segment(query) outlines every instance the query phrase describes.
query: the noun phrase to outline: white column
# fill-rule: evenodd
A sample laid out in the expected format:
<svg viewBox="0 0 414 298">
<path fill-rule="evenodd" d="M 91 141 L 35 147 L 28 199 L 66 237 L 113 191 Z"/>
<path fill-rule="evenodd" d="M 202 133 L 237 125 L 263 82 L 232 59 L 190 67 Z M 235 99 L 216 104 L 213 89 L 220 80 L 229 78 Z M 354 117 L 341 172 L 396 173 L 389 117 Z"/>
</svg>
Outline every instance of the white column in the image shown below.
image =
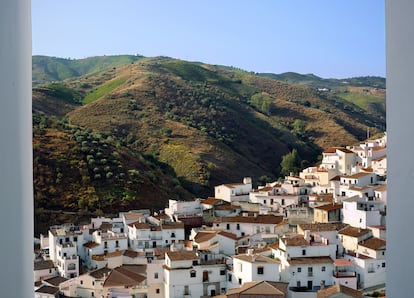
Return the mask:
<svg viewBox="0 0 414 298">
<path fill-rule="evenodd" d="M 413 286 L 413 279 L 414 265 L 413 256 L 414 200 L 414 161 L 413 157 L 414 139 L 414 24 L 413 16 L 414 8 L 414 0 L 386 0 L 387 74 L 387 131 L 388 135 L 387 150 L 388 178 L 387 195 L 388 199 L 387 218 L 387 297 L 414 297 Z"/>
<path fill-rule="evenodd" d="M 33 210 L 32 157 L 31 98 L 31 0 L 0 0 L 0 151 L 0 218 L 2 238 L 0 242 L 0 268 L 2 273 L 0 279 L 0 297 L 33 297 Z"/>
</svg>

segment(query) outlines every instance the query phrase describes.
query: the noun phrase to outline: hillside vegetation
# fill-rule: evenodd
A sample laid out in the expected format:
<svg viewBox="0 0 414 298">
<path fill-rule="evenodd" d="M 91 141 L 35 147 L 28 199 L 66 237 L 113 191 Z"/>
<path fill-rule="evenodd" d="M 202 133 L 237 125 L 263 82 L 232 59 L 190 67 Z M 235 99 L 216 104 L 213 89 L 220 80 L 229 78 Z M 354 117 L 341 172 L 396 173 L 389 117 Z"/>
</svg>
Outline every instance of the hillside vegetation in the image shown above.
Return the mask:
<svg viewBox="0 0 414 298">
<path fill-rule="evenodd" d="M 229 67 L 193 63 L 164 57 L 147 58 L 132 56 L 113 57 L 97 57 L 92 60 L 74 60 L 40 57 L 41 63 L 34 59 L 34 66 L 39 72 L 33 75 L 46 81 L 51 76 L 40 69 L 55 69 L 52 81 L 33 87 L 35 199 L 39 231 L 46 212 L 75 212 L 80 219 L 81 215 L 117 212 L 133 208 L 163 209 L 171 198 L 183 200 L 214 195 L 212 191 L 216 184 L 241 181 L 245 176 L 251 176 L 255 183 L 278 178 L 285 170 L 280 167 L 282 157 L 296 149 L 301 167 L 315 164 L 324 148 L 355 143 L 365 138 L 367 129 L 374 133 L 385 130 L 385 112 L 380 103 L 385 100 L 385 93 L 381 95 L 379 87 L 354 85 L 336 87 L 328 91 L 321 91 L 312 84 L 295 84 Z M 367 95 L 359 89 L 379 91 L 365 102 L 359 97 Z M 100 69 L 99 58 L 109 63 Z M 65 66 L 62 74 L 59 70 L 59 63 Z"/>
</svg>

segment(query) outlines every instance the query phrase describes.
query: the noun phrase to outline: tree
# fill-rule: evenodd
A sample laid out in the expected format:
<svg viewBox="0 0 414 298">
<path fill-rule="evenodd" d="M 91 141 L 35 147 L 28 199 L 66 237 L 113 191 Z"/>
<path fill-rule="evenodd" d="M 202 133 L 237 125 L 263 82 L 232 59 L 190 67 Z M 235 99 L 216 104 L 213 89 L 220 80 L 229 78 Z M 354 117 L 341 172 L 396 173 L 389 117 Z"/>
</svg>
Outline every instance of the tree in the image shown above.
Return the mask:
<svg viewBox="0 0 414 298">
<path fill-rule="evenodd" d="M 294 149 L 289 153 L 288 153 L 282 157 L 282 160 L 280 164 L 281 168 L 281 174 L 285 176 L 287 176 L 291 174 L 289 173 L 297 174 L 300 170 L 301 160 L 298 154 L 296 149 Z"/>
<path fill-rule="evenodd" d="M 300 137 L 304 137 L 305 135 L 305 122 L 299 119 L 296 119 L 293 124 L 293 127 L 292 132 L 298 136 Z"/>
</svg>

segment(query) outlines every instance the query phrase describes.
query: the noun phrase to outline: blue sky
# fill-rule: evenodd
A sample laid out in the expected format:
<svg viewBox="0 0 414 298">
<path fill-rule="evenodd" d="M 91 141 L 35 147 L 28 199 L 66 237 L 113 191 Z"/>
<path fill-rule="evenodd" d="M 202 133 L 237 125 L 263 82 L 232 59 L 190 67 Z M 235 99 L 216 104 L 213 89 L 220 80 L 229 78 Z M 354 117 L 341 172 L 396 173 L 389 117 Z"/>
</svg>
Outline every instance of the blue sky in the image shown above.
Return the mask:
<svg viewBox="0 0 414 298">
<path fill-rule="evenodd" d="M 311 73 L 326 78 L 344 78 L 356 76 L 376 75 L 385 77 L 385 5 L 383 0 L 217 0 L 200 1 L 194 0 L 123 0 L 117 1 L 97 0 L 32 0 L 33 54 L 70 58 L 81 58 L 100 55 L 133 54 L 137 53 L 148 57 L 162 55 L 187 60 L 238 67 L 248 71 L 280 73 L 290 71 L 302 73 Z"/>
</svg>

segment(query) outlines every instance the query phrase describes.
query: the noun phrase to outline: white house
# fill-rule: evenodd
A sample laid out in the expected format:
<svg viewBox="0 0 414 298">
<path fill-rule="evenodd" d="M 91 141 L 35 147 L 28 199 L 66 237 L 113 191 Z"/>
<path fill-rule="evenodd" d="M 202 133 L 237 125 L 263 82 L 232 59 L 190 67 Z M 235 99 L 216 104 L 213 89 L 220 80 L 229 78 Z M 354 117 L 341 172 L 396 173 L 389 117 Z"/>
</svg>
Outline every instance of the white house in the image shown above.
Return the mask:
<svg viewBox="0 0 414 298">
<path fill-rule="evenodd" d="M 233 268 L 232 272 L 228 272 L 228 284 L 229 288 L 239 287 L 245 283 L 255 281 L 261 280 L 272 281 L 280 281 L 280 260 L 274 259 L 258 254 L 253 253 L 253 249 L 249 249 L 247 254 L 241 254 L 233 256 Z"/>
<path fill-rule="evenodd" d="M 237 236 L 231 233 L 223 231 L 211 230 L 201 230 L 196 233 L 192 230 L 192 234 L 189 239 L 193 241 L 193 246 L 197 247 L 198 250 L 215 250 L 216 253 L 222 254 L 230 256 L 234 254 L 235 252 L 237 240 Z M 213 247 L 217 243 L 217 250 Z"/>
<path fill-rule="evenodd" d="M 325 150 L 322 154 L 322 161 L 319 167 L 323 169 L 330 170 L 334 170 L 336 171 L 333 176 L 342 174 L 351 175 L 352 168 L 355 166 L 357 160 L 356 158 L 356 154 L 350 150 L 342 147 L 333 147 Z"/>
<path fill-rule="evenodd" d="M 316 292 L 319 288 L 321 284 L 328 285 L 332 282 L 333 263 L 336 253 L 336 245 L 328 244 L 326 239 L 320 239 L 321 243 L 312 241 L 310 232 L 306 231 L 304 236 L 300 235 L 290 237 L 280 238 L 278 242 L 271 246 L 274 258 L 281 260 L 281 281 L 289 282 L 290 291 L 299 292 L 305 289 L 311 292 Z"/>
<path fill-rule="evenodd" d="M 97 263 L 93 261 L 94 256 L 98 255 L 103 256 L 109 253 L 121 250 L 126 250 L 128 247 L 127 233 L 116 233 L 112 231 L 108 230 L 104 230 L 98 229 L 93 232 L 91 236 L 91 240 L 83 244 L 84 254 L 84 263 L 89 269 L 95 268 L 99 268 Z"/>
<path fill-rule="evenodd" d="M 267 215 L 257 215 L 253 216 L 246 216 L 224 217 L 216 219 L 213 224 L 213 228 L 223 230 L 234 234 L 238 237 L 242 237 L 247 235 L 251 235 L 263 232 L 271 234 L 283 233 L 289 229 L 287 222 L 283 222 L 283 216 Z"/>
<path fill-rule="evenodd" d="M 164 289 L 165 297 L 190 297 L 215 296 L 216 294 L 225 293 L 227 284 L 226 279 L 226 266 L 222 259 L 213 260 L 215 259 L 207 260 L 199 259 L 199 256 L 195 252 L 182 250 L 183 251 L 168 251 L 165 256 L 164 275 Z"/>
<path fill-rule="evenodd" d="M 200 199 L 196 199 L 192 201 L 185 201 L 171 200 L 170 198 L 169 203 L 169 207 L 165 209 L 165 213 L 171 217 L 183 215 L 199 215 L 202 213 L 203 209 L 202 202 Z"/>
<path fill-rule="evenodd" d="M 184 223 L 180 222 L 170 222 L 162 220 L 157 222 L 148 223 L 139 221 L 128 224 L 128 236 L 130 249 L 138 251 L 142 251 L 148 253 L 146 254 L 151 254 L 154 248 L 159 247 L 164 247 L 168 246 L 172 243 L 183 241 L 185 237 L 184 234 Z"/>
<path fill-rule="evenodd" d="M 51 260 L 41 260 L 39 261 L 35 261 L 34 264 L 34 282 L 41 281 L 41 280 L 56 276 L 59 274 L 57 269 L 53 261 Z"/>
<path fill-rule="evenodd" d="M 355 227 L 349 226 L 345 228 L 338 232 L 340 241 L 341 241 L 343 248 L 344 246 L 345 253 L 352 252 L 356 252 L 358 248 L 358 243 L 371 237 L 372 237 L 372 231 L 368 229 L 356 228 L 358 227 Z"/>
<path fill-rule="evenodd" d="M 365 198 L 354 197 L 347 199 L 343 200 L 343 222 L 348 224 L 354 227 L 365 229 L 369 226 L 378 226 L 382 225 L 382 221 L 383 217 L 382 213 L 384 210 L 384 202 L 380 201 L 369 200 Z"/>
<path fill-rule="evenodd" d="M 297 227 L 297 231 L 299 235 L 304 235 L 307 230 L 309 231 L 311 237 L 316 235 L 320 238 L 325 238 L 328 244 L 336 245 L 336 256 L 343 255 L 343 247 L 338 235 L 338 232 L 347 227 L 349 225 L 342 223 L 314 223 L 312 224 L 299 224 Z"/>
<path fill-rule="evenodd" d="M 106 267 L 83 274 L 78 277 L 75 292 L 74 291 L 76 297 L 130 297 L 132 296 L 142 298 L 146 297 L 148 292 L 146 282 L 146 266 L 138 265 L 126 265 L 112 269 L 106 268 Z"/>
<path fill-rule="evenodd" d="M 333 284 L 337 284 L 345 286 L 353 289 L 357 289 L 358 287 L 357 283 L 356 264 L 345 259 L 335 259 L 334 262 L 333 280 Z"/>
<path fill-rule="evenodd" d="M 221 199 L 229 202 L 242 201 L 249 201 L 249 194 L 252 189 L 252 181 L 250 177 L 245 177 L 242 183 L 223 184 L 215 187 L 215 198 Z"/>
</svg>

